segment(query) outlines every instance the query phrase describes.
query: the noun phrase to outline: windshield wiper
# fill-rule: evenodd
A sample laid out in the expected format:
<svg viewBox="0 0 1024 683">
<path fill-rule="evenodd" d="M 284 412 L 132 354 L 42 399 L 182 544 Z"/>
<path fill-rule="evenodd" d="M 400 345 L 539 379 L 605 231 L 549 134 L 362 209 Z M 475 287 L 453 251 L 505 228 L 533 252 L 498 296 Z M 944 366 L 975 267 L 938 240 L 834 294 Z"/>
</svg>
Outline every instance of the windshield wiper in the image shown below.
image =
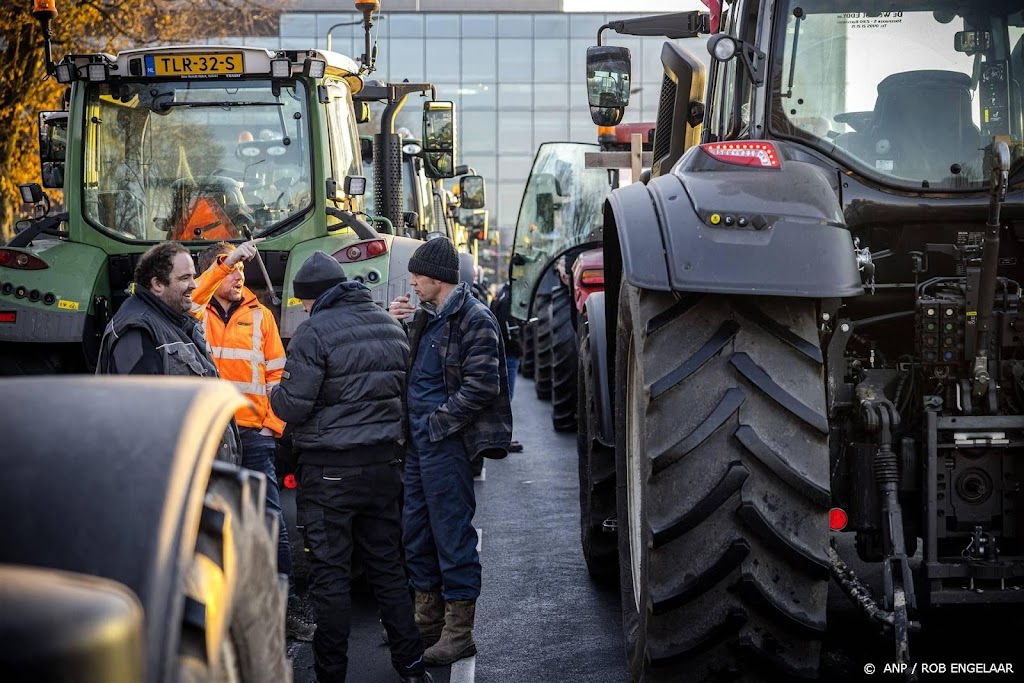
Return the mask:
<svg viewBox="0 0 1024 683">
<path fill-rule="evenodd" d="M 172 108 L 180 107 L 195 108 L 219 108 L 272 106 L 283 107 L 283 103 L 279 102 L 237 101 L 230 102 L 177 102 L 163 103 L 156 106 L 155 109 L 159 111 L 166 111 Z"/>
</svg>

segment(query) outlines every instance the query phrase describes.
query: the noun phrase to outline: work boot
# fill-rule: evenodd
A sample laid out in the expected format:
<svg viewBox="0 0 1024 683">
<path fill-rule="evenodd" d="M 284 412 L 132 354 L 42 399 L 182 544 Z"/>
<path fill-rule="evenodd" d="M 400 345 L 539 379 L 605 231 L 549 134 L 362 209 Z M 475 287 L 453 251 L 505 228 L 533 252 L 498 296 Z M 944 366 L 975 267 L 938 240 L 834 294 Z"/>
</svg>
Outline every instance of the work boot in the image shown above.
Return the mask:
<svg viewBox="0 0 1024 683">
<path fill-rule="evenodd" d="M 427 649 L 423 656 L 424 663 L 428 666 L 446 666 L 456 661 L 476 654 L 477 650 L 472 634 L 475 617 L 475 601 L 471 600 L 451 601 L 445 604 L 444 626 L 440 638 L 437 643 Z"/>
<path fill-rule="evenodd" d="M 512 453 L 521 452 L 523 451 L 523 446 L 519 441 L 512 440 L 509 445 L 508 452 Z"/>
<path fill-rule="evenodd" d="M 424 647 L 429 647 L 436 643 L 442 635 L 442 631 L 445 624 L 445 604 L 441 591 L 427 592 L 415 590 L 415 622 L 420 634 Z"/>
<path fill-rule="evenodd" d="M 308 619 L 302 608 L 300 601 L 297 597 L 293 597 L 288 600 L 288 605 L 286 615 L 286 638 L 307 642 L 311 642 L 317 625 Z"/>
<path fill-rule="evenodd" d="M 433 683 L 433 676 L 428 672 L 423 672 L 421 675 L 403 676 L 400 679 L 402 683 Z"/>
</svg>

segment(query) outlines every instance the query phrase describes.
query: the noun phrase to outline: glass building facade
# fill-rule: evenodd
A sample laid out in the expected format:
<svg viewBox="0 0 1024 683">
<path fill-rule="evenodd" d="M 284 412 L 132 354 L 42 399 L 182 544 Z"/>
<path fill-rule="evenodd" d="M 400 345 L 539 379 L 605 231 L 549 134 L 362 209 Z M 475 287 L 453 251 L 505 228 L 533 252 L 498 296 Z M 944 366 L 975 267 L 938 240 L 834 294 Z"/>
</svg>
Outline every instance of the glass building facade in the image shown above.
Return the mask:
<svg viewBox="0 0 1024 683">
<path fill-rule="evenodd" d="M 586 13 L 500 13 L 399 12 L 385 14 L 373 27 L 378 50 L 375 73 L 369 77 L 387 81 L 431 82 L 436 86 L 438 99 L 454 100 L 458 113 L 458 162 L 467 164 L 487 180 L 491 227 L 502 230 L 502 243 L 509 244 L 534 154 L 541 143 L 553 141 L 596 142 L 596 129 L 590 117 L 585 88 L 585 50 L 596 43 L 597 28 L 610 21 L 635 15 Z M 358 59 L 364 49 L 364 36 L 358 13 L 297 12 L 282 14 L 278 37 L 240 38 L 241 43 L 275 49 L 327 48 L 329 30 L 332 50 Z M 621 36 L 605 31 L 606 42 L 630 48 L 633 62 L 633 94 L 624 122 L 655 121 L 662 76 L 660 55 L 664 39 Z M 410 97 L 398 121 L 419 137 L 421 108 L 416 97 Z M 705 40 L 678 41 L 707 62 Z"/>
</svg>

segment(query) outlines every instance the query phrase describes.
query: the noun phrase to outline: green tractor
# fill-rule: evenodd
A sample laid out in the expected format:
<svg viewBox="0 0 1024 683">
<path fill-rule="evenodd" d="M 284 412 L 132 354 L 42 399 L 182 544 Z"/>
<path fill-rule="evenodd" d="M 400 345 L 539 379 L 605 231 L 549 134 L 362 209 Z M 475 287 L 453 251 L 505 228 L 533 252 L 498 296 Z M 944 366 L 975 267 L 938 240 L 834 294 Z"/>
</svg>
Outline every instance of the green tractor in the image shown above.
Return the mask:
<svg viewBox="0 0 1024 683">
<path fill-rule="evenodd" d="M 352 278 L 366 284 L 380 304 L 410 290 L 406 262 L 420 242 L 394 232 L 395 221 L 362 220 L 365 185 L 353 96 L 363 88 L 362 69 L 347 56 L 321 50 L 272 52 L 261 48 L 212 46 L 158 47 L 69 56 L 46 67 L 66 88 L 63 111 L 40 114 L 40 152 L 43 186 L 64 190 L 64 210 L 26 227 L 0 249 L 0 375 L 91 371 L 104 325 L 127 297 L 137 258 L 154 243 L 173 238 L 199 251 L 215 241 L 262 238 L 260 272 L 250 267 L 249 283 L 274 311 L 286 342 L 306 315 L 290 288 L 294 272 L 314 250 L 332 253 Z M 424 105 L 422 159 L 436 177 L 453 177 L 455 170 L 454 104 L 429 100 Z M 43 188 L 33 184 L 21 188 L 25 201 L 48 204 Z M 428 84 L 400 84 L 393 89 L 434 91 Z M 41 16 L 49 54 L 49 15 Z M 365 10 L 367 28 L 373 10 Z"/>
</svg>

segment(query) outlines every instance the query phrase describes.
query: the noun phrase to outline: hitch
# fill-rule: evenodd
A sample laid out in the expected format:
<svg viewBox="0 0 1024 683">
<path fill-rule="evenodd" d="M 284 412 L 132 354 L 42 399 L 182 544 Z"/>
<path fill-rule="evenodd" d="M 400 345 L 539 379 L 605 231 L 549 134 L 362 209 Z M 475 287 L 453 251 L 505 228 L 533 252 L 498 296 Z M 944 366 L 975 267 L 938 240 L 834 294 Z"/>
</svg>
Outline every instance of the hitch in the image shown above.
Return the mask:
<svg viewBox="0 0 1024 683">
<path fill-rule="evenodd" d="M 1001 205 L 1005 200 L 1007 191 L 1010 162 L 1010 153 L 1006 142 L 1000 141 L 993 146 L 993 163 L 991 171 L 991 191 L 988 220 L 982 249 L 979 294 L 979 301 L 975 331 L 975 357 L 972 369 L 972 393 L 977 398 L 983 398 L 989 390 L 991 377 L 988 365 L 991 339 L 994 303 L 996 294 L 998 261 L 1000 242 L 1000 217 Z"/>
</svg>

